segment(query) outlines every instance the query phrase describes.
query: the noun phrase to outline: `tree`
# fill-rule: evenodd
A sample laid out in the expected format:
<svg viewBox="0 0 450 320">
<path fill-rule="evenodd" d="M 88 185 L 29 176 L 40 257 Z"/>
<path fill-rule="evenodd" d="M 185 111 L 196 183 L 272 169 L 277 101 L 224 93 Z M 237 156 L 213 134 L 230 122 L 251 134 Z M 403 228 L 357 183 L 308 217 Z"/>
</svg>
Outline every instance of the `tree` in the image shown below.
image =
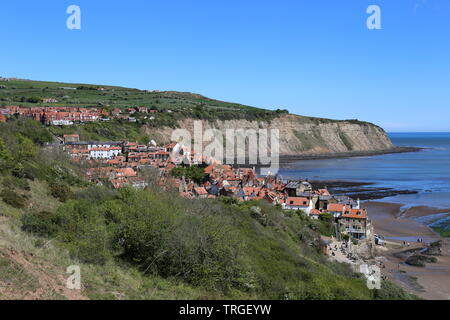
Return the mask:
<svg viewBox="0 0 450 320">
<path fill-rule="evenodd" d="M 204 171 L 204 169 L 197 166 L 193 166 L 188 168 L 183 168 L 179 167 L 172 169 L 171 174 L 173 176 L 178 178 L 185 177 L 186 179 L 195 181 L 196 183 L 200 183 L 204 181 L 206 179 L 207 175 Z"/>
<path fill-rule="evenodd" d="M 7 146 L 2 138 L 0 138 L 0 170 L 3 170 L 8 168 L 12 159 L 11 153 Z"/>
<path fill-rule="evenodd" d="M 37 154 L 37 148 L 33 142 L 32 141 L 32 140 L 21 134 L 16 134 L 16 137 L 18 142 L 16 155 L 16 159 L 20 161 L 29 159 L 34 158 Z"/>
</svg>

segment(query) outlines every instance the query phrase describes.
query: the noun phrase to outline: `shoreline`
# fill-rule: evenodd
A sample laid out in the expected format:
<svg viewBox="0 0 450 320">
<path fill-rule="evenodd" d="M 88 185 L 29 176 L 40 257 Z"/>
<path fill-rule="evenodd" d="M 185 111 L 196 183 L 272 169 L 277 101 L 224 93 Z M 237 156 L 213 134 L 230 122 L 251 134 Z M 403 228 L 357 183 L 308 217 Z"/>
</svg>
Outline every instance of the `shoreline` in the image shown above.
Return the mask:
<svg viewBox="0 0 450 320">
<path fill-rule="evenodd" d="M 334 195 L 346 195 L 355 200 L 369 201 L 376 200 L 381 200 L 388 197 L 392 197 L 400 195 L 413 194 L 417 194 L 420 192 L 416 190 L 409 190 L 384 187 L 373 187 L 377 183 L 371 182 L 363 182 L 339 180 L 309 180 L 315 189 L 321 189 L 325 188 L 330 190 Z"/>
<path fill-rule="evenodd" d="M 354 151 L 335 153 L 314 154 L 286 155 L 280 155 L 280 164 L 287 164 L 298 161 L 307 160 L 314 160 L 337 159 L 359 157 L 372 156 L 390 154 L 417 152 L 424 150 L 424 148 L 414 147 L 395 147 L 391 149 L 370 151 Z"/>
<path fill-rule="evenodd" d="M 450 300 L 450 238 L 442 237 L 426 224 L 416 219 L 445 212 L 450 212 L 450 208 L 444 209 L 422 206 L 412 207 L 402 211 L 405 204 L 371 201 L 361 205 L 367 209 L 373 224 L 375 233 L 385 237 L 388 247 L 376 247 L 376 254 L 383 259 L 386 267 L 382 270 L 384 275 L 390 280 L 400 285 L 408 291 L 424 299 L 445 300 Z M 417 242 L 417 238 L 422 238 L 427 243 L 442 241 L 442 256 L 437 257 L 437 263 L 427 263 L 425 267 L 419 267 L 411 266 L 405 263 L 406 258 L 412 254 L 410 250 L 420 250 L 427 245 Z M 409 242 L 411 246 L 405 246 L 403 241 Z"/>
</svg>

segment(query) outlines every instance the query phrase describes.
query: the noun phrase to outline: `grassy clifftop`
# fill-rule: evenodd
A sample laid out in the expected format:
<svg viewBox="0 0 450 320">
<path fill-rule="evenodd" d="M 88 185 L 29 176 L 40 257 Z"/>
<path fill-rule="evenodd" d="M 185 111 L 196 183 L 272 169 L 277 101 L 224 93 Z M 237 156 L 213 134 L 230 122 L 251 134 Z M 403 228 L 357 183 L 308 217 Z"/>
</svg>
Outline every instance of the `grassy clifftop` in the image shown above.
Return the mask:
<svg viewBox="0 0 450 320">
<path fill-rule="evenodd" d="M 113 86 L 67 83 L 24 80 L 13 80 L 0 83 L 0 105 L 45 106 L 101 107 L 109 110 L 116 108 L 126 108 L 143 106 L 156 108 L 160 110 L 170 109 L 176 114 L 170 115 L 175 121 L 187 118 L 195 118 L 207 120 L 230 120 L 239 119 L 263 121 L 269 121 L 289 112 L 285 110 L 268 110 L 240 104 L 227 102 L 211 99 L 201 95 L 187 92 L 163 91 L 165 92 L 143 90 Z M 302 117 L 306 121 L 318 124 L 343 121 L 311 117 Z M 42 99 L 55 98 L 58 102 L 43 103 Z M 348 122 L 361 124 L 368 123 L 357 120 L 342 120 Z"/>
<path fill-rule="evenodd" d="M 259 129 L 263 128 L 280 130 L 280 151 L 282 155 L 327 154 L 361 152 L 388 151 L 395 148 L 383 129 L 373 124 L 356 120 L 336 120 L 292 115 L 286 110 L 268 110 L 211 99 L 198 94 L 168 91 L 164 92 L 148 91 L 120 87 L 21 80 L 0 82 L 0 106 L 15 105 L 28 107 L 51 106 L 93 107 L 111 111 L 116 108 L 123 109 L 134 108 L 142 106 L 161 111 L 150 116 L 145 113 L 133 113 L 136 122 L 131 123 L 126 120 L 114 119 L 108 122 L 98 122 L 61 128 L 55 127 L 51 129 L 56 136 L 68 133 L 78 133 L 82 139 L 125 139 L 147 143 L 151 137 L 160 143 L 167 143 L 174 128 L 182 127 L 192 131 L 194 120 L 204 120 L 204 127 L 224 130 L 233 128 L 246 129 Z"/>
<path fill-rule="evenodd" d="M 168 109 L 174 112 L 169 118 L 176 120 L 187 118 L 218 119 L 234 119 L 269 120 L 282 113 L 243 105 L 235 103 L 231 103 L 210 99 L 198 94 L 184 92 L 164 91 L 166 92 L 140 90 L 121 87 L 51 82 L 47 82 L 24 80 L 13 80 L 6 82 L 0 83 L 0 104 L 5 105 L 40 106 L 62 106 L 103 108 L 109 110 L 116 108 L 128 108 L 144 106 L 151 107 L 161 110 Z M 58 102 L 46 103 L 41 102 L 47 98 L 54 98 Z"/>
</svg>

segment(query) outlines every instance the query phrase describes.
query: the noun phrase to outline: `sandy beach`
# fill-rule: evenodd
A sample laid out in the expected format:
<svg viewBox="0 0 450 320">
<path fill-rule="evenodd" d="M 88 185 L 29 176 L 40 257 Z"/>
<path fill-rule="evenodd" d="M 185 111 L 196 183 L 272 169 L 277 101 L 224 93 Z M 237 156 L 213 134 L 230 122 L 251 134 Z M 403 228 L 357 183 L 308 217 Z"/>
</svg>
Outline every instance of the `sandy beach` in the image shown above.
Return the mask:
<svg viewBox="0 0 450 320">
<path fill-rule="evenodd" d="M 406 210 L 402 210 L 403 204 L 375 202 L 368 202 L 363 205 L 368 211 L 374 226 L 375 233 L 384 237 L 388 242 L 387 248 L 377 248 L 377 255 L 385 257 L 385 267 L 382 271 L 386 277 L 400 285 L 408 291 L 416 295 L 425 299 L 440 300 L 450 300 L 450 239 L 441 237 L 424 224 L 415 220 L 417 218 L 439 213 L 450 212 L 450 209 L 440 209 L 422 206 L 420 207 L 413 207 Z M 426 246 L 417 242 L 417 238 L 421 238 L 427 243 L 442 240 L 443 244 L 442 251 L 442 256 L 437 257 L 437 263 L 429 263 L 423 268 L 410 266 L 404 263 L 411 249 L 419 249 Z M 405 246 L 404 241 L 408 242 L 411 246 Z"/>
</svg>

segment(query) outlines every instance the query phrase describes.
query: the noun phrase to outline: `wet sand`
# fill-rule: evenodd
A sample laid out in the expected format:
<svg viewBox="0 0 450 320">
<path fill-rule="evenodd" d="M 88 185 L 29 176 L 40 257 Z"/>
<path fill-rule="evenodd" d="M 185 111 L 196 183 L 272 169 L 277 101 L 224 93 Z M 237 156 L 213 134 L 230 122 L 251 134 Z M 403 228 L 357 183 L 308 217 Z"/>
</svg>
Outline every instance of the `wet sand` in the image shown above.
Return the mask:
<svg viewBox="0 0 450 320">
<path fill-rule="evenodd" d="M 450 208 L 445 210 L 428 207 L 414 207 L 402 211 L 403 204 L 374 202 L 369 202 L 362 205 L 367 209 L 374 226 L 375 233 L 384 237 L 388 242 L 387 249 L 383 248 L 379 248 L 377 254 L 384 257 L 386 268 L 382 271 L 389 279 L 397 283 L 410 292 L 422 298 L 436 300 L 450 300 L 450 239 L 441 237 L 427 226 L 415 220 L 416 218 L 444 212 L 450 212 Z M 417 238 L 423 238 L 426 243 L 443 240 L 442 256 L 437 257 L 438 262 L 428 264 L 423 268 L 409 266 L 404 263 L 408 255 L 405 251 L 422 248 L 426 245 L 417 243 Z M 410 242 L 410 246 L 404 246 L 403 241 Z M 400 272 L 398 266 L 400 263 Z"/>
</svg>

